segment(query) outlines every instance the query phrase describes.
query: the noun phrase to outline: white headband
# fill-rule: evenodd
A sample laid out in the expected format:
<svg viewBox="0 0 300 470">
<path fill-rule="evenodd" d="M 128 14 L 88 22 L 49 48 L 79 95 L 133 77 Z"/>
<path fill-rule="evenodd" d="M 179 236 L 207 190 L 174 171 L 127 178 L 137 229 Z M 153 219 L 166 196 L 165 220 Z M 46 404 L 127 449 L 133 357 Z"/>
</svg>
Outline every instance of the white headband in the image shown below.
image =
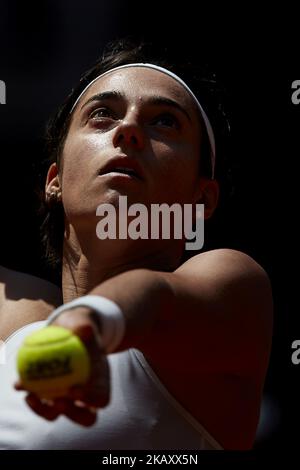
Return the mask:
<svg viewBox="0 0 300 470">
<path fill-rule="evenodd" d="M 194 94 L 184 81 L 179 77 L 175 74 L 167 69 L 153 64 L 143 63 L 132 63 L 128 64 L 125 64 L 111 69 L 98 76 L 89 83 L 84 89 L 78 97 L 75 102 L 71 109 L 70 114 L 71 114 L 77 105 L 82 96 L 88 89 L 92 85 L 99 79 L 104 76 L 110 73 L 124 68 L 135 67 L 141 67 L 150 68 L 161 72 L 173 78 L 185 88 L 196 103 L 199 109 L 205 125 L 209 140 L 210 144 L 211 156 L 212 178 L 214 180 L 215 166 L 215 142 L 214 133 L 212 127 L 208 118 L 200 103 Z"/>
</svg>

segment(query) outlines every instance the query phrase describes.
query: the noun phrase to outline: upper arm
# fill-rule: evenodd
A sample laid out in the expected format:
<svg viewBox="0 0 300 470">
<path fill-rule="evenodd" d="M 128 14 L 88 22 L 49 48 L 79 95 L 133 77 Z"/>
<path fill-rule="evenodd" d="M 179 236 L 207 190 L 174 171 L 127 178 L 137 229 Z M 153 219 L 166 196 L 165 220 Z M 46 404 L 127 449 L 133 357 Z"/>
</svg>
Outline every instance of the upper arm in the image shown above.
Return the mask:
<svg viewBox="0 0 300 470">
<path fill-rule="evenodd" d="M 173 311 L 157 324 L 157 329 L 161 345 L 153 355 L 160 353 L 160 364 L 184 370 L 188 368 L 208 373 L 217 372 L 259 377 L 264 378 L 269 358 L 272 333 L 272 296 L 269 280 L 265 272 L 255 261 L 245 254 L 232 250 L 215 250 L 194 257 L 182 265 L 173 273 L 166 276 L 174 292 L 175 301 Z"/>
</svg>

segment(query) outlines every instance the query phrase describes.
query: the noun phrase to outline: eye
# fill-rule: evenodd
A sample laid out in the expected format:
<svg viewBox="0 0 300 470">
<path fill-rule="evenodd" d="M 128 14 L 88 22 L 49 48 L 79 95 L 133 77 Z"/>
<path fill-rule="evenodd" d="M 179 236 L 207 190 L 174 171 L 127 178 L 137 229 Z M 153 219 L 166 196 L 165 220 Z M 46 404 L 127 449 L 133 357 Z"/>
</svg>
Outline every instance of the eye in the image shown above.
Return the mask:
<svg viewBox="0 0 300 470">
<path fill-rule="evenodd" d="M 169 113 L 163 113 L 165 114 L 161 114 L 154 119 L 153 118 L 152 124 L 157 125 L 164 127 L 171 128 L 179 128 L 179 123 L 176 117 L 173 115 Z"/>
<path fill-rule="evenodd" d="M 106 107 L 102 107 L 94 110 L 89 114 L 89 119 L 92 119 L 96 121 L 106 119 L 114 119 L 114 115 L 112 111 L 108 108 Z"/>
</svg>

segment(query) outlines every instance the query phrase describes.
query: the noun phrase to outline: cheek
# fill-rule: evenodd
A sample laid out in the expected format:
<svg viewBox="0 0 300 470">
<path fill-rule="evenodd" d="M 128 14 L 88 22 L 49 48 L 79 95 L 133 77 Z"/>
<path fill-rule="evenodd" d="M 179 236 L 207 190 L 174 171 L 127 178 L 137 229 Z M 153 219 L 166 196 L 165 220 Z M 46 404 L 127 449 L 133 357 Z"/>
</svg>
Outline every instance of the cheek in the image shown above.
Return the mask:
<svg viewBox="0 0 300 470">
<path fill-rule="evenodd" d="M 157 183 L 165 193 L 172 194 L 183 200 L 193 194 L 193 190 L 199 175 L 199 148 L 193 145 L 184 143 L 171 147 L 166 148 L 156 155 L 160 155 L 157 164 L 159 162 L 161 179 Z"/>
<path fill-rule="evenodd" d="M 99 204 L 99 200 L 103 195 L 105 188 L 101 188 L 97 179 L 98 172 L 109 154 L 109 145 L 110 141 L 109 136 L 87 134 L 83 132 L 71 133 L 65 143 L 63 154 L 61 175 L 62 195 L 64 209 L 69 220 L 73 220 L 74 216 L 90 214 L 95 214 L 96 208 Z"/>
<path fill-rule="evenodd" d="M 75 212 L 76 207 L 78 208 L 84 205 L 83 196 L 86 192 L 92 172 L 91 164 L 91 160 L 93 153 L 93 147 L 88 147 L 81 138 L 75 137 L 77 138 L 67 139 L 64 147 L 62 163 L 61 182 L 63 203 L 66 214 Z"/>
<path fill-rule="evenodd" d="M 92 135 L 87 135 L 85 133 L 72 135 L 66 141 L 63 154 L 63 180 L 66 184 L 76 180 L 78 184 L 83 183 L 90 176 L 92 176 L 101 164 L 101 157 L 100 157 L 102 148 L 108 144 L 104 142 L 105 139 Z"/>
</svg>

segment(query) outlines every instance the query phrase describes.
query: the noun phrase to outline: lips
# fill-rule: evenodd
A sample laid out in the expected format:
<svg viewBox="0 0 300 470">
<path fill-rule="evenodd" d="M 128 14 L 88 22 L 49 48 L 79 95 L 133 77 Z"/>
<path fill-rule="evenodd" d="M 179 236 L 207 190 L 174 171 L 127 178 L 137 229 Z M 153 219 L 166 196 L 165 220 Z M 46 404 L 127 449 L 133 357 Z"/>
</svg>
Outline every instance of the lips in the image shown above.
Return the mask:
<svg viewBox="0 0 300 470">
<path fill-rule="evenodd" d="M 144 180 L 142 170 L 140 166 L 136 160 L 126 156 L 122 157 L 115 157 L 110 160 L 100 169 L 99 174 L 101 176 L 114 172 L 115 173 L 125 174 L 131 176 L 140 180 Z"/>
</svg>

